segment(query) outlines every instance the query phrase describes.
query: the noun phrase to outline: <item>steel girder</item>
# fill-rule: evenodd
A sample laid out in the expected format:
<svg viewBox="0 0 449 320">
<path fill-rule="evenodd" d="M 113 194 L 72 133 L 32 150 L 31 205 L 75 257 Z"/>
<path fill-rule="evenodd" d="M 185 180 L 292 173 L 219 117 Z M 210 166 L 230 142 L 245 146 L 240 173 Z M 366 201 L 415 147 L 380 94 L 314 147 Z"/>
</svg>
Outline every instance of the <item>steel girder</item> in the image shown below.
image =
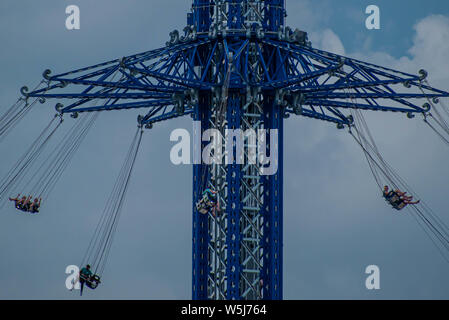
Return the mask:
<svg viewBox="0 0 449 320">
<path fill-rule="evenodd" d="M 224 80 L 222 76 L 227 69 L 229 62 L 227 56 L 229 52 L 236 53 L 233 62 L 233 80 L 230 84 L 230 89 L 237 90 L 244 94 L 248 86 L 274 92 L 277 103 L 283 107 L 285 117 L 294 114 L 344 125 L 350 124 L 351 119 L 343 113 L 347 108 L 367 110 L 400 112 L 409 114 L 429 112 L 426 108 L 419 104 L 420 99 L 444 97 L 449 93 L 431 87 L 422 83 L 426 76 L 424 70 L 416 76 L 297 44 L 266 37 L 262 40 L 256 37 L 232 39 L 223 38 L 209 39 L 187 33 L 181 40 L 163 48 L 56 75 L 47 71 L 43 74 L 48 86 L 30 93 L 25 86 L 21 92 L 27 97 L 34 97 L 59 99 L 58 110 L 62 113 L 70 113 L 145 108 L 148 112 L 138 120 L 146 125 L 193 113 L 194 107 L 198 102 L 200 93 L 221 87 Z M 274 69 L 273 61 L 279 62 Z"/>
<path fill-rule="evenodd" d="M 200 199 L 204 184 L 217 190 L 219 194 L 221 211 L 214 216 L 211 212 L 206 216 L 199 213 L 193 207 L 193 290 L 192 294 L 194 299 L 282 299 L 282 157 L 277 162 L 278 169 L 275 175 L 265 178 L 260 175 L 260 164 L 249 161 L 251 148 L 255 148 L 250 139 L 244 139 L 243 164 L 233 163 L 228 165 L 216 164 L 209 166 L 210 173 L 206 173 L 208 165 L 204 164 L 194 166 L 194 187 L 193 198 L 195 203 Z M 230 92 L 227 104 L 225 127 L 230 128 L 240 128 L 244 133 L 248 130 L 271 129 L 282 129 L 282 108 L 274 105 L 274 96 L 265 102 L 263 92 L 243 96 L 235 92 Z M 214 104 L 210 98 L 201 101 L 209 101 L 210 106 L 201 104 L 195 111 L 195 119 L 202 121 L 202 131 L 212 128 L 222 130 L 216 124 L 216 109 L 219 104 Z M 272 150 L 271 141 L 267 134 L 266 155 Z M 282 132 L 274 143 L 278 148 L 282 143 Z M 226 136 L 220 136 L 224 145 L 227 141 Z"/>
<path fill-rule="evenodd" d="M 193 0 L 192 11 L 188 16 L 188 25 L 194 25 L 199 34 L 212 34 L 216 32 L 226 31 L 227 34 L 238 34 L 245 33 L 249 30 L 258 29 L 268 33 L 277 34 L 281 27 L 283 26 L 286 15 L 285 8 L 285 0 Z"/>
</svg>

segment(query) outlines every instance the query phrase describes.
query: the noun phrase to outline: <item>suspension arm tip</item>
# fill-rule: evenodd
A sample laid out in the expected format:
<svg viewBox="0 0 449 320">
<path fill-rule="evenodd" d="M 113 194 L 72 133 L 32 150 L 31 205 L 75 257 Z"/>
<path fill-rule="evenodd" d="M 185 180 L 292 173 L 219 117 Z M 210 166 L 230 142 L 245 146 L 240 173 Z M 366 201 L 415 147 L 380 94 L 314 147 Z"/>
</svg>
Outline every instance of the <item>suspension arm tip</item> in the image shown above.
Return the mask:
<svg viewBox="0 0 449 320">
<path fill-rule="evenodd" d="M 21 94 L 27 98 L 28 98 L 29 94 L 28 95 L 29 88 L 27 86 L 23 86 L 20 90 Z"/>
<path fill-rule="evenodd" d="M 419 70 L 420 80 L 422 81 L 426 79 L 428 75 L 428 72 L 426 70 L 422 69 Z"/>
<path fill-rule="evenodd" d="M 43 78 L 49 81 L 51 80 L 50 74 L 52 73 L 50 69 L 46 69 L 43 73 Z"/>
<path fill-rule="evenodd" d="M 58 113 L 62 114 L 62 110 L 64 106 L 62 105 L 64 104 L 58 103 L 55 105 L 55 109 Z"/>
<path fill-rule="evenodd" d="M 138 115 L 137 120 L 138 125 L 141 126 L 144 124 L 142 123 L 143 121 L 143 116 L 142 115 Z"/>
</svg>

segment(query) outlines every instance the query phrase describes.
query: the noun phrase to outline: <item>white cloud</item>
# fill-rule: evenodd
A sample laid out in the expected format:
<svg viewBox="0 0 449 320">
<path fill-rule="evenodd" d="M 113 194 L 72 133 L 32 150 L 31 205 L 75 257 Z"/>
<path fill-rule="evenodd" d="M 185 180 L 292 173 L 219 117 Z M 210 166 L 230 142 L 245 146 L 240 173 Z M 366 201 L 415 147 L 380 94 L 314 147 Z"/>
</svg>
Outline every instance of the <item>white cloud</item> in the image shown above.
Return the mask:
<svg viewBox="0 0 449 320">
<path fill-rule="evenodd" d="M 441 15 L 431 15 L 419 21 L 414 27 L 416 33 L 413 40 L 413 45 L 408 51 L 409 56 L 404 56 L 398 59 L 385 52 L 360 53 L 360 52 L 351 53 L 350 56 L 397 69 L 405 72 L 416 73 L 421 67 L 428 71 L 431 80 L 442 82 L 447 85 L 449 82 L 449 66 L 448 62 L 449 54 L 449 17 Z"/>
<path fill-rule="evenodd" d="M 330 29 L 326 29 L 322 31 L 313 32 L 308 35 L 314 47 L 327 51 L 342 55 L 345 55 L 345 49 L 343 44 L 339 37 Z"/>
<path fill-rule="evenodd" d="M 438 79 L 445 80 L 449 79 L 449 66 L 448 62 L 449 54 L 449 17 L 438 15 L 432 15 L 422 20 L 415 26 L 416 34 L 413 47 L 408 52 L 414 57 L 412 62 L 425 66 L 427 68 L 433 79 Z"/>
</svg>

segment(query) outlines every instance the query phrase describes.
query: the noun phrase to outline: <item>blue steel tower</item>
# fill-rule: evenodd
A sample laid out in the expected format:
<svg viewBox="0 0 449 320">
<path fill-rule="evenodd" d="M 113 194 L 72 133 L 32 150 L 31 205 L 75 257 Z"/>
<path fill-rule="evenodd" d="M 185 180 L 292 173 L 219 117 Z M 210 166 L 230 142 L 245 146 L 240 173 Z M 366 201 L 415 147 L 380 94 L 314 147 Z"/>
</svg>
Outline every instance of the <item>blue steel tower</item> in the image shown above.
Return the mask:
<svg viewBox="0 0 449 320">
<path fill-rule="evenodd" d="M 159 122 L 188 115 L 201 124 L 200 134 L 214 128 L 223 134 L 218 139 L 226 140 L 226 129 L 239 129 L 243 132 L 263 132 L 258 136 L 264 143 L 265 154 L 276 153 L 274 164 L 277 169 L 274 174 L 262 175 L 264 165 L 257 161 L 248 161 L 217 164 L 195 164 L 193 168 L 193 212 L 192 293 L 193 299 L 283 299 L 283 132 L 284 120 L 294 115 L 333 123 L 339 129 L 351 126 L 354 121 L 347 109 L 400 112 L 411 118 L 416 114 L 427 114 L 431 108 L 429 104 L 421 105 L 419 100 L 447 96 L 447 93 L 430 87 L 424 81 L 427 75 L 423 69 L 416 75 L 406 73 L 345 57 L 313 48 L 305 32 L 285 26 L 285 0 L 194 0 L 184 31 L 171 31 L 169 40 L 164 47 L 53 76 L 49 69 L 44 72 L 45 88 L 30 92 L 25 86 L 21 92 L 27 97 L 54 98 L 60 100 L 55 109 L 62 114 L 68 113 L 75 117 L 80 113 L 142 108 L 146 112 L 138 118 L 138 123 L 149 129 Z M 200 214 L 195 207 L 205 188 L 214 188 L 218 193 L 221 208 L 218 214 Z M 244 160 L 251 158 L 250 151 L 254 146 L 250 139 L 244 139 Z M 273 137 L 269 134 L 272 130 L 278 133 Z"/>
<path fill-rule="evenodd" d="M 212 1 L 196 0 L 193 5 L 193 11 L 188 22 L 198 33 L 199 37 L 206 37 L 214 42 L 206 50 L 207 64 L 212 63 L 212 70 L 221 69 L 221 74 L 201 72 L 205 81 L 224 83 L 224 90 L 200 92 L 198 105 L 194 111 L 194 119 L 202 122 L 202 129 L 215 128 L 225 136 L 224 127 L 243 131 L 265 129 L 278 129 L 277 141 L 265 136 L 267 150 L 278 149 L 277 170 L 273 175 L 261 176 L 258 162 L 243 161 L 243 164 L 213 165 L 208 179 L 202 176 L 209 171 L 206 164 L 198 165 L 194 168 L 193 203 L 197 201 L 206 184 L 218 191 L 222 210 L 219 215 L 198 215 L 194 207 L 193 214 L 193 299 L 282 299 L 282 193 L 283 164 L 282 157 L 283 135 L 283 110 L 276 102 L 276 90 L 272 87 L 263 88 L 259 83 L 265 76 L 274 75 L 274 71 L 283 62 L 273 55 L 274 47 L 263 46 L 261 42 L 269 34 L 276 37 L 284 25 L 285 10 L 283 1 Z M 246 138 L 244 151 L 250 149 L 250 141 Z M 244 160 L 248 160 L 249 155 L 245 154 Z M 226 103 L 224 110 L 218 109 Z M 220 110 L 223 114 L 220 122 Z"/>
</svg>

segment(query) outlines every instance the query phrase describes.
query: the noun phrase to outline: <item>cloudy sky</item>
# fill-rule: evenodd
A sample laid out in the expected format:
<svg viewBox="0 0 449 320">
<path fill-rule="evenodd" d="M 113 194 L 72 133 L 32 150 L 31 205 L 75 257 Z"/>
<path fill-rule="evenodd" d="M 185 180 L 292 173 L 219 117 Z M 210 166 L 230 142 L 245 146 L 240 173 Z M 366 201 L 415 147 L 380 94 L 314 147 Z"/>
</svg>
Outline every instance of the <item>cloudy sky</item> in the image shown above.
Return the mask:
<svg viewBox="0 0 449 320">
<path fill-rule="evenodd" d="M 406 212 L 399 214 L 387 206 L 380 196 L 363 155 L 345 131 L 337 131 L 333 125 L 303 118 L 290 118 L 286 123 L 285 141 L 284 248 L 284 298 L 289 299 L 449 299 L 448 265 L 416 223 Z M 188 0 L 132 0 L 60 1 L 2 0 L 0 4 L 0 112 L 15 102 L 23 85 L 33 86 L 41 80 L 42 71 L 48 67 L 56 73 L 163 46 L 171 30 L 184 28 L 186 12 L 192 3 Z M 38 216 L 19 215 L 10 207 L 0 210 L 0 299 L 79 299 L 78 294 L 65 289 L 65 266 L 80 263 L 135 130 L 137 111 L 103 113 Z M 189 299 L 191 295 L 191 166 L 176 167 L 169 162 L 170 132 L 176 128 L 191 128 L 190 117 L 159 124 L 145 135 L 117 235 L 101 286 L 95 291 L 88 291 L 82 299 Z M 437 0 L 420 1 L 288 0 L 288 25 L 308 31 L 315 47 L 414 73 L 423 67 L 429 71 L 431 85 L 449 91 L 449 3 Z M 385 157 L 448 224 L 449 151 L 418 118 L 409 121 L 404 115 L 367 114 L 368 123 Z M 5 174 L 54 113 L 54 102 L 37 106 L 0 145 L 0 177 Z M 69 32 L 65 27 L 65 7 L 72 3 L 81 8 L 81 30 Z M 365 267 L 372 264 L 378 265 L 381 273 L 381 290 L 369 291 L 365 288 Z M 381 29 L 369 31 L 365 27 L 365 7 L 376 3 L 381 9 Z"/>
</svg>

